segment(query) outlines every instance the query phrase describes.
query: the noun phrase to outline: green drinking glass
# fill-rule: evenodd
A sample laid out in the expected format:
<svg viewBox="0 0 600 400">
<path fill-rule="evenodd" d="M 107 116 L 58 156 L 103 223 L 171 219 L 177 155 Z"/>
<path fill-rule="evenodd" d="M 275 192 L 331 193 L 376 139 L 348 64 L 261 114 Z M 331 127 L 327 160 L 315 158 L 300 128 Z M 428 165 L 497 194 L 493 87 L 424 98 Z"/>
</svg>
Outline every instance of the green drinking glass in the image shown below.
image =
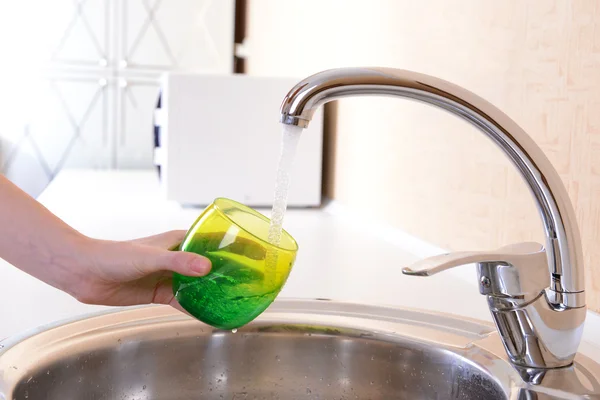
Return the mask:
<svg viewBox="0 0 600 400">
<path fill-rule="evenodd" d="M 251 208 L 232 200 L 224 198 L 216 198 L 201 214 L 189 230 L 179 247 L 180 251 L 193 252 L 207 257 L 212 263 L 211 273 L 202 277 L 190 277 L 175 273 L 173 279 L 173 292 L 180 305 L 189 313 L 200 321 L 220 329 L 236 329 L 250 322 L 262 313 L 275 299 L 285 284 L 296 258 L 298 245 L 291 235 L 283 229 L 279 245 L 273 245 L 267 241 L 270 223 L 268 218 Z"/>
</svg>

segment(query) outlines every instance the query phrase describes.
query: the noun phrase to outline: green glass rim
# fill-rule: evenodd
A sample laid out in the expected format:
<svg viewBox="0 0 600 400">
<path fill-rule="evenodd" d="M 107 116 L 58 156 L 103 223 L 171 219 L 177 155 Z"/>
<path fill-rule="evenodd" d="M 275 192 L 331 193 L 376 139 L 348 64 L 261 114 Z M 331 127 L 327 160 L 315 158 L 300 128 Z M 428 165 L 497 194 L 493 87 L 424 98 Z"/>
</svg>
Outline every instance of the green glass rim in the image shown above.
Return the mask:
<svg viewBox="0 0 600 400">
<path fill-rule="evenodd" d="M 288 237 L 292 244 L 291 248 L 284 247 L 280 245 L 275 245 L 262 238 L 239 224 L 226 214 L 224 209 L 220 205 L 220 203 L 227 202 L 244 211 L 260 219 L 270 225 L 270 219 L 261 213 L 241 203 L 231 199 L 223 197 L 218 197 L 213 202 L 215 209 L 226 219 L 236 226 L 262 243 L 266 246 L 276 248 L 280 250 L 291 252 L 298 252 L 298 244 L 291 234 L 290 234 L 284 229 L 282 229 L 282 234 Z"/>
</svg>

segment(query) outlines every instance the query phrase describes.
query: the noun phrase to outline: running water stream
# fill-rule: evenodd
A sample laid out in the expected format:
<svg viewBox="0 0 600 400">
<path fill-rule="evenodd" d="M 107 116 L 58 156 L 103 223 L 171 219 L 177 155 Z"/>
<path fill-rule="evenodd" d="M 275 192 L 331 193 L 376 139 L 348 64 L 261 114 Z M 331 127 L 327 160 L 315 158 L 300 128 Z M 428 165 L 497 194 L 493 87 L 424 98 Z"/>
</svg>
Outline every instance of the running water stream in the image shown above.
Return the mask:
<svg viewBox="0 0 600 400">
<path fill-rule="evenodd" d="M 283 222 L 287 206 L 288 195 L 293 164 L 297 148 L 303 128 L 289 125 L 284 125 L 282 139 L 280 156 L 277 170 L 274 199 L 268 236 L 268 242 L 279 247 L 283 226 Z M 267 254 L 267 268 L 272 270 L 276 267 L 277 257 L 276 250 Z"/>
</svg>

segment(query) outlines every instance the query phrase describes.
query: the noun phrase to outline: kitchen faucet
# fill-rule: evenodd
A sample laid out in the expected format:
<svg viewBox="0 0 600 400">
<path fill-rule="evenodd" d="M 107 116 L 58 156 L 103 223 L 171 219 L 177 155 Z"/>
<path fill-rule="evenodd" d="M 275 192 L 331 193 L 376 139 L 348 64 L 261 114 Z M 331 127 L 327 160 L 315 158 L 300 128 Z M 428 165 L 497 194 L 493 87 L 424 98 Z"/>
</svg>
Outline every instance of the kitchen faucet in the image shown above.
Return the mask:
<svg viewBox="0 0 600 400">
<path fill-rule="evenodd" d="M 474 263 L 477 269 L 480 293 L 486 295 L 492 316 L 509 359 L 515 366 L 536 369 L 549 369 L 565 367 L 572 364 L 580 343 L 586 315 L 582 247 L 574 211 L 567 192 L 558 174 L 542 151 L 526 133 L 510 118 L 490 103 L 463 88 L 437 78 L 410 71 L 387 68 L 340 68 L 321 72 L 304 79 L 288 92 L 281 105 L 281 123 L 306 128 L 317 108 L 327 102 L 347 97 L 366 95 L 396 96 L 415 100 L 439 107 L 467 121 L 476 127 L 502 150 L 521 174 L 534 198 L 543 223 L 545 234 L 545 246 L 537 243 L 518 243 L 489 252 L 457 252 L 430 257 L 402 270 L 405 275 L 426 277 L 457 266 Z"/>
</svg>

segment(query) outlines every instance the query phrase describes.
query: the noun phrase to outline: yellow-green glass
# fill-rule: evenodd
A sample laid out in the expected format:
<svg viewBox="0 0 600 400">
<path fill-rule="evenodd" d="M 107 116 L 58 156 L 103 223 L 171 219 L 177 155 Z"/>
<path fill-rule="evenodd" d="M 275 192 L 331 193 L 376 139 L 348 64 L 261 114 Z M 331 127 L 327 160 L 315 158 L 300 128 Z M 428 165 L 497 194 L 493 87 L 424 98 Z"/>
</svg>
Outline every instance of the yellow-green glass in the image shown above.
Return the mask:
<svg viewBox="0 0 600 400">
<path fill-rule="evenodd" d="M 174 274 L 173 289 L 176 298 L 182 307 L 197 319 L 220 329 L 233 329 L 241 327 L 256 318 L 273 302 L 285 284 L 295 260 L 298 247 L 296 242 L 286 231 L 282 232 L 280 244 L 275 246 L 267 242 L 270 220 L 256 211 L 230 199 L 218 198 L 204 210 L 189 230 L 178 250 L 197 253 L 209 258 L 212 263 L 211 273 L 203 277 L 192 277 Z"/>
</svg>

